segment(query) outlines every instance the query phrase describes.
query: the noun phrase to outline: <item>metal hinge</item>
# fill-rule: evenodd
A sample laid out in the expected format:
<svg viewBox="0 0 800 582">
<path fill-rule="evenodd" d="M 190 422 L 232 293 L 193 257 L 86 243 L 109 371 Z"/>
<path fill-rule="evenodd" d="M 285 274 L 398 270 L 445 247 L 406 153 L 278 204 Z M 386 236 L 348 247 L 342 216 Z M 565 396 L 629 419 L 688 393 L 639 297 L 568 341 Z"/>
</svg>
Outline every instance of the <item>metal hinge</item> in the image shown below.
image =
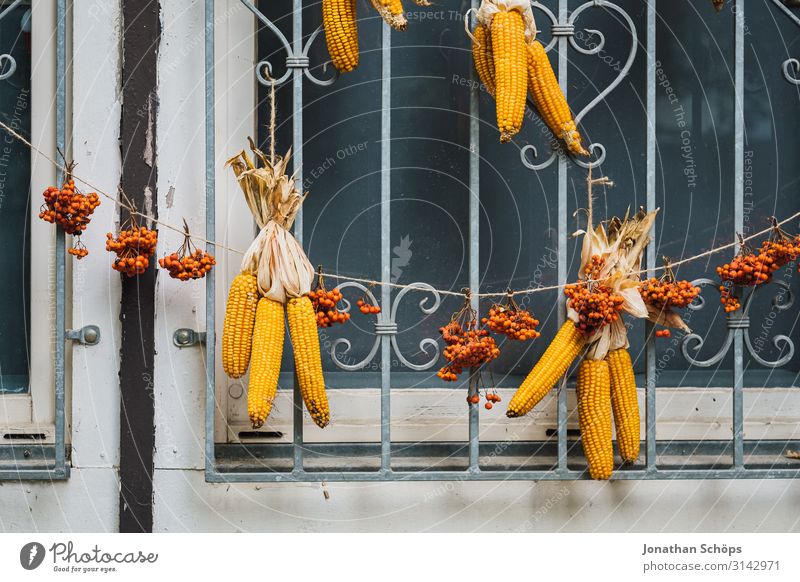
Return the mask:
<svg viewBox="0 0 800 582">
<path fill-rule="evenodd" d="M 207 332 L 198 332 L 189 328 L 180 328 L 175 331 L 173 335 L 173 344 L 179 348 L 190 347 L 199 344 L 206 344 Z"/>
<path fill-rule="evenodd" d="M 76 330 L 65 330 L 65 339 L 75 341 L 83 345 L 92 346 L 99 344 L 101 337 L 100 327 L 94 325 L 88 325 Z"/>
</svg>

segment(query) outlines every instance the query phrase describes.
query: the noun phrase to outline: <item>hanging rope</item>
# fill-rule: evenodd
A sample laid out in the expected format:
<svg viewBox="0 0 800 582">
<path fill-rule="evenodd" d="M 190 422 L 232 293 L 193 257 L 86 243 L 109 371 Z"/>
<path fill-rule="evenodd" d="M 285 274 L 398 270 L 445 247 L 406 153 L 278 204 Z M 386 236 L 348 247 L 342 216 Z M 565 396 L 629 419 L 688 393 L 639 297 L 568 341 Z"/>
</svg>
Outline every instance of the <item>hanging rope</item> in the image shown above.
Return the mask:
<svg viewBox="0 0 800 582">
<path fill-rule="evenodd" d="M 649 269 L 642 269 L 631 274 L 639 275 L 646 274 L 650 271 L 658 272 L 707 257 L 736 247 L 773 231 L 776 226 L 778 227 L 800 218 L 800 211 L 779 221 L 772 217 L 770 226 L 746 237 L 738 235 L 739 240 L 713 248 L 701 253 Z M 412 284 L 405 285 L 339 274 L 322 272 L 325 277 L 356 282 L 371 286 L 379 286 L 423 292 L 434 292 L 441 295 L 463 297 L 465 293 Z M 144 213 L 137 211 L 134 207 L 107 193 L 90 182 L 72 173 L 71 178 L 128 211 L 133 216 L 138 216 L 184 236 L 184 227 L 166 223 Z M 37 148 L 26 138 L 0 120 L 0 127 L 35 153 L 51 163 L 57 169 L 64 172 L 67 167 Z M 533 294 L 543 292 L 563 289 L 567 284 L 535 287 L 513 291 L 515 295 Z M 274 84 L 271 91 L 270 156 L 274 158 L 274 121 L 275 111 Z M 223 245 L 218 242 L 191 235 L 192 240 L 202 242 L 233 253 L 244 255 L 243 251 Z M 494 298 L 507 296 L 508 291 L 484 293 L 472 293 L 472 296 L 480 298 Z M 128 198 L 120 186 L 118 194 L 127 200 Z"/>
</svg>

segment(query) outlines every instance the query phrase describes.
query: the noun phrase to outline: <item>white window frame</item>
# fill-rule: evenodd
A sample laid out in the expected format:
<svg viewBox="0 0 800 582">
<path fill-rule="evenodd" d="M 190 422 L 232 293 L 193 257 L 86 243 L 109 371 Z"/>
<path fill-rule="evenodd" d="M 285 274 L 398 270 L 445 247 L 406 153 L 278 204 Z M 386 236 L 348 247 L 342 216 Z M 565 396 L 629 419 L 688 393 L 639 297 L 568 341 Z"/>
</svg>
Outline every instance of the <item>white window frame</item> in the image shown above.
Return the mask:
<svg viewBox="0 0 800 582">
<path fill-rule="evenodd" d="M 30 293 L 29 302 L 30 334 L 28 338 L 29 352 L 29 391 L 24 394 L 0 394 L 0 446 L 15 443 L 4 438 L 8 433 L 36 433 L 45 435 L 44 443 L 54 443 L 56 410 L 54 383 L 55 331 L 55 302 L 57 290 L 55 286 L 55 228 L 39 219 L 40 194 L 46 187 L 57 183 L 60 178 L 59 173 L 50 162 L 31 151 L 30 258 Z M 31 97 L 31 139 L 43 153 L 52 159 L 57 159 L 56 142 L 56 107 L 54 98 L 56 88 L 56 4 L 49 2 L 32 2 Z"/>
</svg>

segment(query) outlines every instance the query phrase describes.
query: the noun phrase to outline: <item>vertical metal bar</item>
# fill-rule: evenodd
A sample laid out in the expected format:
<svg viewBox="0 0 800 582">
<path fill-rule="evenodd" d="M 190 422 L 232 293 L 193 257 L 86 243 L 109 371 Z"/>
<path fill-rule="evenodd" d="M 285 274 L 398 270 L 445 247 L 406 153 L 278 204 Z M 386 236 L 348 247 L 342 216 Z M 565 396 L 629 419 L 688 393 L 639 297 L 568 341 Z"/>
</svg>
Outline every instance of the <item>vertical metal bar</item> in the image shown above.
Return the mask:
<svg viewBox="0 0 800 582">
<path fill-rule="evenodd" d="M 480 282 L 479 265 L 479 219 L 480 197 L 479 167 L 480 161 L 479 136 L 480 123 L 479 114 L 479 86 L 474 67 L 470 67 L 471 82 L 470 87 L 470 149 L 469 172 L 469 268 L 469 287 L 475 294 L 479 293 Z M 474 472 L 479 471 L 479 406 L 471 403 L 468 408 L 469 422 L 469 471 Z M 479 298 L 476 294 L 472 297 L 472 307 L 478 314 L 479 304 Z M 478 2 L 473 0 L 472 7 L 477 9 Z M 471 377 L 471 382 L 476 380 Z"/>
<path fill-rule="evenodd" d="M 302 191 L 303 176 L 303 68 L 294 68 L 292 76 L 293 100 L 293 170 L 298 186 Z M 293 395 L 293 452 L 294 472 L 303 471 L 303 400 L 295 373 Z M 293 0 L 292 54 L 298 56 L 302 54 L 303 42 L 302 13 L 302 0 Z M 301 207 L 296 216 L 294 224 L 294 235 L 301 244 L 303 243 L 303 212 Z"/>
<path fill-rule="evenodd" d="M 567 236 L 568 230 L 567 217 L 568 213 L 567 202 L 567 161 L 565 155 L 559 155 L 558 162 L 558 197 L 557 214 L 558 236 L 558 266 L 557 273 L 559 286 L 567 283 Z M 558 472 L 567 472 L 567 385 L 566 374 L 559 384 L 557 409 Z M 568 40 L 566 36 L 558 36 L 558 59 L 559 83 L 563 92 L 567 97 L 567 85 L 568 63 L 567 55 L 568 47 Z M 558 293 L 558 323 L 559 327 L 566 321 L 566 305 L 564 293 Z M 559 0 L 558 15 L 558 24 L 565 24 L 568 20 L 568 0 Z"/>
<path fill-rule="evenodd" d="M 647 6 L 647 124 L 647 139 L 646 202 L 648 211 L 653 211 L 656 207 L 656 47 L 656 0 L 649 0 Z M 648 320 L 645 324 L 646 340 L 646 459 L 648 472 L 655 470 L 657 461 L 656 452 L 656 360 L 657 354 L 653 330 L 654 326 Z M 651 242 L 648 246 L 646 258 L 648 278 L 653 276 L 656 263 L 655 223 L 651 231 Z"/>
<path fill-rule="evenodd" d="M 745 41 L 744 18 L 744 0 L 736 0 L 735 27 L 735 188 L 734 213 L 735 231 L 740 234 L 743 230 L 744 215 L 743 211 L 744 189 L 744 48 Z M 743 396 L 742 392 L 743 384 L 743 329 L 739 327 L 734 330 L 733 406 L 733 437 L 734 441 L 733 462 L 735 468 L 743 468 Z"/>
<path fill-rule="evenodd" d="M 214 36 L 215 32 L 214 19 L 214 0 L 205 0 L 205 173 L 206 187 L 205 191 L 206 205 L 206 240 L 215 241 L 215 105 Z M 215 471 L 215 418 L 216 412 L 215 377 L 215 271 L 213 270 L 206 275 L 206 388 L 205 467 L 207 476 Z M 207 251 L 214 254 L 214 243 L 206 242 Z"/>
<path fill-rule="evenodd" d="M 381 117 L 381 280 L 385 283 L 391 282 L 391 70 L 391 28 L 383 22 L 382 29 Z M 381 393 L 380 397 L 381 411 L 381 472 L 388 473 L 391 468 L 391 335 L 381 335 Z M 381 285 L 381 303 L 386 307 L 383 311 L 387 318 L 390 311 L 388 307 L 391 302 L 391 286 Z"/>
<path fill-rule="evenodd" d="M 65 418 L 65 336 L 66 332 L 65 313 L 65 232 L 57 227 L 55 243 L 55 277 L 56 281 L 55 306 L 55 361 L 54 365 L 55 381 L 55 471 L 67 473 L 66 459 Z M 57 0 L 56 56 L 56 74 L 57 78 L 56 97 L 56 143 L 58 150 L 66 155 L 66 0 Z"/>
</svg>

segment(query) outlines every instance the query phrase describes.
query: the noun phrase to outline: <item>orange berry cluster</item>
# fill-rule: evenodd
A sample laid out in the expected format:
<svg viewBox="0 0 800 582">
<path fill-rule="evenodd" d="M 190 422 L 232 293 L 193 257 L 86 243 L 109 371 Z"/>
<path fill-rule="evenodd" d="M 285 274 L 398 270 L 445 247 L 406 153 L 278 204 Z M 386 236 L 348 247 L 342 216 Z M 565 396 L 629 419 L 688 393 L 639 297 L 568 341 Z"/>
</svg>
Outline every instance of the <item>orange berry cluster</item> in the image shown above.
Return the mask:
<svg viewBox="0 0 800 582">
<path fill-rule="evenodd" d="M 117 258 L 112 265 L 113 269 L 125 274 L 130 277 L 144 273 L 149 265 L 149 258 L 155 252 L 157 244 L 157 231 L 142 227 L 133 227 L 129 229 L 121 230 L 116 239 L 111 232 L 107 233 L 106 250 L 117 254 Z"/>
<path fill-rule="evenodd" d="M 655 331 L 655 337 L 659 337 L 667 338 L 671 337 L 671 331 L 668 329 L 660 329 Z"/>
<path fill-rule="evenodd" d="M 482 323 L 487 326 L 493 332 L 507 335 L 510 339 L 524 341 L 537 338 L 541 334 L 535 329 L 539 325 L 539 321 L 533 317 L 529 311 L 516 309 L 512 307 L 503 305 L 495 305 L 488 311 L 488 317 L 481 318 Z"/>
<path fill-rule="evenodd" d="M 726 312 L 737 311 L 741 306 L 739 299 L 731 292 L 731 285 L 755 286 L 769 282 L 775 272 L 800 256 L 800 236 L 790 237 L 780 229 L 777 222 L 773 217 L 774 230 L 769 239 L 763 242 L 758 252 L 754 253 L 747 248 L 742 240 L 739 254 L 730 262 L 716 269 L 723 283 L 719 288 L 721 296 L 721 301 Z"/>
<path fill-rule="evenodd" d="M 779 267 L 772 257 L 767 255 L 757 254 L 750 252 L 744 252 L 735 257 L 731 262 L 716 268 L 717 273 L 723 281 L 738 285 L 752 286 L 764 283 L 770 280 L 772 273 L 778 269 Z"/>
<path fill-rule="evenodd" d="M 658 279 L 654 277 L 640 283 L 639 288 L 640 295 L 646 303 L 658 309 L 680 308 L 684 308 L 691 304 L 700 292 L 700 288 L 692 285 L 691 282 L 684 280 L 676 281 L 668 279 Z"/>
<path fill-rule="evenodd" d="M 488 401 L 483 405 L 487 410 L 491 410 L 493 407 L 493 403 L 498 403 L 502 400 L 498 393 L 492 392 L 485 392 L 485 399 Z M 467 402 L 470 404 L 480 404 L 480 397 L 479 393 L 477 393 L 467 397 Z"/>
<path fill-rule="evenodd" d="M 196 248 L 191 254 L 183 254 L 179 252 L 174 252 L 160 259 L 158 264 L 169 272 L 170 277 L 183 281 L 204 278 L 216 263 L 214 256 Z"/>
<path fill-rule="evenodd" d="M 316 313 L 317 322 L 317 326 L 321 328 L 331 327 L 334 323 L 346 323 L 350 318 L 350 313 L 339 311 L 336 306 L 343 296 L 339 289 L 335 288 L 329 291 L 324 286 L 320 286 L 312 291 L 309 296 Z"/>
<path fill-rule="evenodd" d="M 600 274 L 601 270 L 605 267 L 605 258 L 599 255 L 592 255 L 590 262 L 588 262 L 584 268 L 584 273 L 586 277 L 591 280 L 596 280 L 600 278 Z"/>
<path fill-rule="evenodd" d="M 358 305 L 360 311 L 364 314 L 377 314 L 381 312 L 381 308 L 379 306 L 370 304 L 366 302 L 363 298 L 359 298 L 357 302 L 357 307 Z"/>
<path fill-rule="evenodd" d="M 591 334 L 605 325 L 617 320 L 625 299 L 604 285 L 595 285 L 591 291 L 585 282 L 566 286 L 564 291 L 569 300 L 570 307 L 578 313 L 579 321 L 574 324 L 582 333 Z"/>
<path fill-rule="evenodd" d="M 793 238 L 789 238 L 781 232 L 776 233 L 778 234 L 772 236 L 769 240 L 763 242 L 758 255 L 771 258 L 773 262 L 772 264 L 777 265 L 778 269 L 797 259 L 800 254 L 800 235 Z"/>
<path fill-rule="evenodd" d="M 474 321 L 468 323 L 466 331 L 457 321 L 452 321 L 439 330 L 447 346 L 444 351 L 444 357 L 449 363 L 438 371 L 437 375 L 442 379 L 448 381 L 455 381 L 460 373 L 466 368 L 478 367 L 497 358 L 500 352 L 493 338 L 489 337 L 489 331 L 485 329 L 474 329 Z"/>
<path fill-rule="evenodd" d="M 56 187 L 48 187 L 43 193 L 44 202 L 39 214 L 40 218 L 50 223 L 57 223 L 67 234 L 80 236 L 90 222 L 92 213 L 100 203 L 99 197 L 95 192 L 85 195 L 76 190 L 74 179 L 68 178 L 60 189 Z"/>
<path fill-rule="evenodd" d="M 75 256 L 78 261 L 88 255 L 88 250 L 79 239 L 78 239 L 74 246 L 66 251 L 71 255 Z"/>
</svg>

